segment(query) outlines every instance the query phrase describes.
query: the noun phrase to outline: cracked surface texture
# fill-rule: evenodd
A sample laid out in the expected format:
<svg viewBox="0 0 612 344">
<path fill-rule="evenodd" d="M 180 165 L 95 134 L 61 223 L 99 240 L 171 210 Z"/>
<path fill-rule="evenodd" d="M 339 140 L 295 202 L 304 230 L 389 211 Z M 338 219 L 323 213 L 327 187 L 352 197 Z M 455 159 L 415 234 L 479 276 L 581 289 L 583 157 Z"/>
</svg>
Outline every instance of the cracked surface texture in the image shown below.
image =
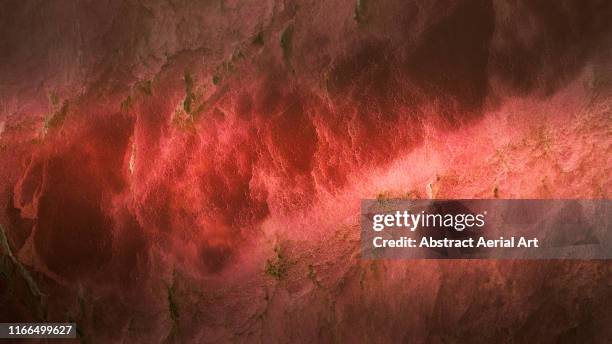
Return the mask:
<svg viewBox="0 0 612 344">
<path fill-rule="evenodd" d="M 180 1 L 6 1 L 0 5 L 0 321 L 76 321 L 81 342 L 350 342 L 609 342 L 612 337 L 612 267 L 608 261 L 362 261 L 359 257 L 359 199 L 364 198 L 609 198 L 612 185 L 612 3 L 608 1 L 291 1 L 252 0 Z"/>
</svg>

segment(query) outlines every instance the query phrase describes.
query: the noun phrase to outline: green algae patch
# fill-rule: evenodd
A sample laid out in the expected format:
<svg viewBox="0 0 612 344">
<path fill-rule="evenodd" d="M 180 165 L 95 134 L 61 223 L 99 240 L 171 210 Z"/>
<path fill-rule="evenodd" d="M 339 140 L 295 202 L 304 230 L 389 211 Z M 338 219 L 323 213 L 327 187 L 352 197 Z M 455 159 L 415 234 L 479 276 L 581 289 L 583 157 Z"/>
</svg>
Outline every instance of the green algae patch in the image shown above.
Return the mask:
<svg viewBox="0 0 612 344">
<path fill-rule="evenodd" d="M 45 121 L 44 126 L 45 131 L 55 128 L 60 127 L 64 122 L 67 116 L 68 112 L 68 102 L 69 101 L 65 100 L 60 107 L 59 105 L 59 99 L 55 105 L 53 100 L 52 102 L 53 112 L 47 117 Z"/>
<path fill-rule="evenodd" d="M 265 273 L 279 281 L 283 280 L 287 277 L 289 268 L 291 263 L 284 253 L 280 247 L 275 247 L 275 257 L 266 261 Z"/>
</svg>

